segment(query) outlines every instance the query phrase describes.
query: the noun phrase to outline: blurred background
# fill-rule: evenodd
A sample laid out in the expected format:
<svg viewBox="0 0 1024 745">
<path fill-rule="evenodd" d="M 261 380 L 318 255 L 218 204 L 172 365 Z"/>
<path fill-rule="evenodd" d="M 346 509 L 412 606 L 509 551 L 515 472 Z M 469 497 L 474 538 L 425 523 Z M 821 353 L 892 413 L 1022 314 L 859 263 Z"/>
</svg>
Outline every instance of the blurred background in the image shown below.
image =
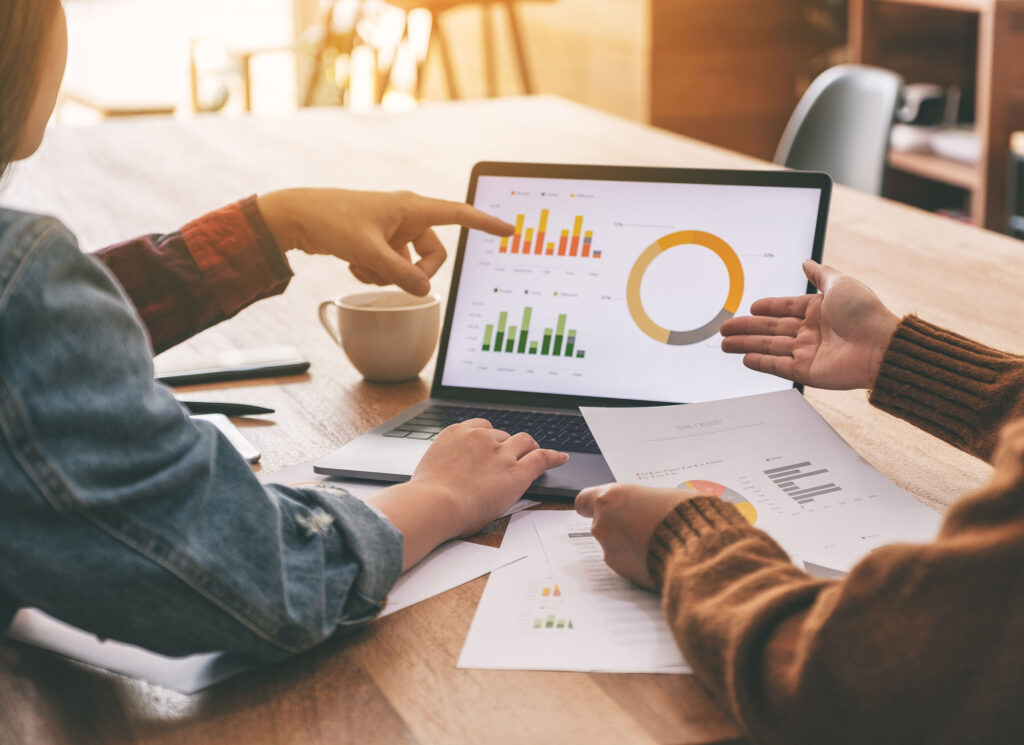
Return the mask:
<svg viewBox="0 0 1024 745">
<path fill-rule="evenodd" d="M 884 67 L 900 75 L 903 84 L 881 191 L 902 201 L 1001 231 L 1024 235 L 1019 183 L 1024 150 L 1024 92 L 1024 15 L 1000 16 L 1003 0 L 506 0 L 486 2 L 436 0 L 65 0 L 70 38 L 68 72 L 54 123 L 73 127 L 127 116 L 280 115 L 308 105 L 406 110 L 437 100 L 552 93 L 636 121 L 658 126 L 766 160 L 779 159 L 780 140 L 802 97 L 820 73 L 849 61 Z"/>
</svg>

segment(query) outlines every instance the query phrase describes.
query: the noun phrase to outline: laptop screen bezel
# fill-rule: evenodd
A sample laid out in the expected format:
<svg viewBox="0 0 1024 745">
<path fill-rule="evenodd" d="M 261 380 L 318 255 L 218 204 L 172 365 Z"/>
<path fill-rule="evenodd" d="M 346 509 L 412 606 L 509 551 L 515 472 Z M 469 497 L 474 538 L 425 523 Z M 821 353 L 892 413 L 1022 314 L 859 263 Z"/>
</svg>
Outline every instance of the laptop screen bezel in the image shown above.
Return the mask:
<svg viewBox="0 0 1024 745">
<path fill-rule="evenodd" d="M 780 187 L 815 189 L 820 191 L 817 220 L 810 259 L 821 262 L 832 186 L 832 179 L 825 173 L 797 171 L 768 170 L 691 169 L 629 166 L 552 164 L 503 162 L 479 162 L 472 169 L 466 202 L 473 205 L 479 179 L 484 176 L 534 178 L 597 180 L 604 181 Z M 687 403 L 542 393 L 496 389 L 447 386 L 442 383 L 456 300 L 458 293 L 468 237 L 468 229 L 462 227 L 455 259 L 431 390 L 431 397 L 501 405 L 572 409 L 581 406 L 636 406 Z M 817 289 L 808 281 L 805 292 L 812 294 Z M 795 388 L 802 391 L 801 384 L 794 384 Z"/>
</svg>

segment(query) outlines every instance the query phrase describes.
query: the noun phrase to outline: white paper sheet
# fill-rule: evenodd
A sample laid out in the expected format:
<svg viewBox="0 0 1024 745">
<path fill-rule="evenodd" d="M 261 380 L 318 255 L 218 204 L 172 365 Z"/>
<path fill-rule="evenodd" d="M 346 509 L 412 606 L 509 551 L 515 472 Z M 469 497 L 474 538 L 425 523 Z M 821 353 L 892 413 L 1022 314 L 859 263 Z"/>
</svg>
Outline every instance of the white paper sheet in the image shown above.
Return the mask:
<svg viewBox="0 0 1024 745">
<path fill-rule="evenodd" d="M 8 635 L 11 638 L 93 666 L 147 681 L 187 694 L 193 693 L 252 668 L 256 666 L 222 653 L 201 654 L 178 658 L 166 657 L 132 645 L 108 640 L 104 641 L 89 633 L 63 623 L 36 609 L 23 609 L 16 615 Z"/>
<path fill-rule="evenodd" d="M 892 542 L 927 542 L 936 536 L 942 517 L 913 498 L 872 467 L 829 426 L 798 391 L 792 390 L 706 403 L 644 408 L 586 408 L 581 409 L 617 481 L 656 486 L 708 490 L 736 504 L 748 519 L 774 537 L 796 562 L 804 562 L 839 573 L 847 572 L 859 559 L 878 547 Z"/>
<path fill-rule="evenodd" d="M 389 595 L 387 605 L 381 616 L 388 615 L 468 582 L 501 567 L 524 558 L 527 553 L 505 548 L 494 548 L 456 539 L 441 545 L 422 561 L 399 578 Z"/>
<path fill-rule="evenodd" d="M 527 558 L 491 573 L 458 662 L 460 668 L 677 673 L 690 671 L 677 649 L 661 613 L 657 596 L 633 585 L 613 574 L 604 563 L 601 550 L 589 533 L 590 522 L 567 510 L 534 512 L 513 516 L 501 547 L 530 554 Z"/>
</svg>

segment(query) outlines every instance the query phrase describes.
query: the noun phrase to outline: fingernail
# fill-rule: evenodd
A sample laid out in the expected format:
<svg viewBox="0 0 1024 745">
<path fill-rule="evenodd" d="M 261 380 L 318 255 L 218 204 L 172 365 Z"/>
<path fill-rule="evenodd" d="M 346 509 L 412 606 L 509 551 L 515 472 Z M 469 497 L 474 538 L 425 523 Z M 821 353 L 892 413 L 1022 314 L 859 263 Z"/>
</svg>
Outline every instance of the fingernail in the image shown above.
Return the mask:
<svg viewBox="0 0 1024 745">
<path fill-rule="evenodd" d="M 568 453 L 562 452 L 561 454 L 560 452 L 561 458 L 563 463 L 568 461 L 570 457 Z"/>
</svg>

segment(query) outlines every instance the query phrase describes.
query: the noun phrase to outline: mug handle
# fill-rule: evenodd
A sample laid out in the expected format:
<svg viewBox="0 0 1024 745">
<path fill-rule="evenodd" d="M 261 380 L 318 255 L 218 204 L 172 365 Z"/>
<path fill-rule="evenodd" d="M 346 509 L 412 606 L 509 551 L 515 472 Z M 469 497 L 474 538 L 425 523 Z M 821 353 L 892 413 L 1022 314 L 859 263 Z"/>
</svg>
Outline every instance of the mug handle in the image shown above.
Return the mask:
<svg viewBox="0 0 1024 745">
<path fill-rule="evenodd" d="M 320 303 L 318 311 L 319 319 L 324 328 L 336 343 L 340 346 L 342 343 L 340 331 L 333 327 L 328 319 L 325 311 L 329 306 L 342 307 L 334 300 L 327 300 Z"/>
</svg>

